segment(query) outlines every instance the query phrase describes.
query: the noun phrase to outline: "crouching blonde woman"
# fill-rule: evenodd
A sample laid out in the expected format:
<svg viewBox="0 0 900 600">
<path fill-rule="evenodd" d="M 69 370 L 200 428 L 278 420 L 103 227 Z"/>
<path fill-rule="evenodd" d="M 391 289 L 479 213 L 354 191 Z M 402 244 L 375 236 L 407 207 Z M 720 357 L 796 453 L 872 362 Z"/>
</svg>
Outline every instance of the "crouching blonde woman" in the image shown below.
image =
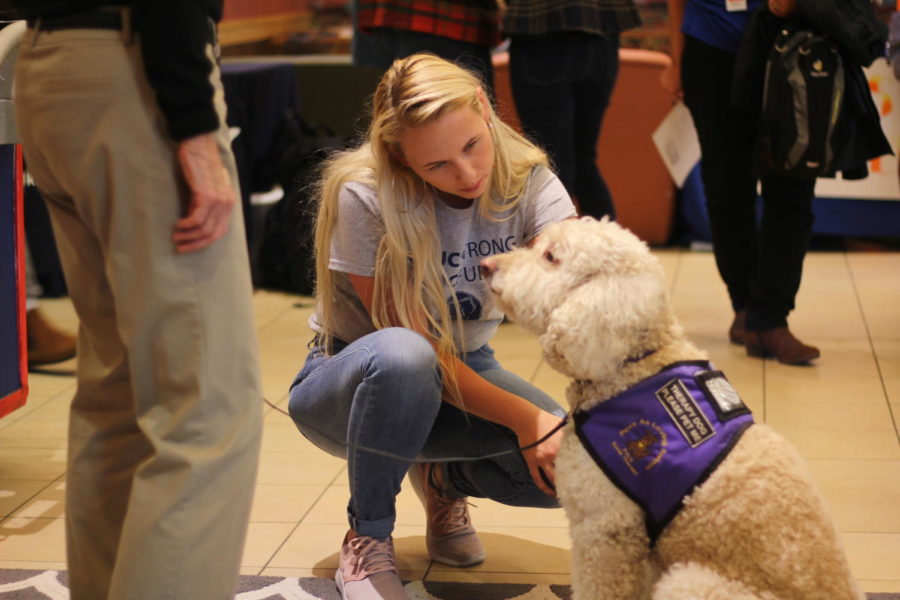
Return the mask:
<svg viewBox="0 0 900 600">
<path fill-rule="evenodd" d="M 471 566 L 484 560 L 484 551 L 468 516 L 466 496 L 486 497 L 511 506 L 556 507 L 552 468 L 560 440 L 559 432 L 526 452 L 517 450 L 546 436 L 565 413 L 547 394 L 500 366 L 488 343 L 503 318 L 480 275 L 479 260 L 531 242 L 547 224 L 575 216 L 575 208 L 561 183 L 548 167 L 545 154 L 498 119 L 478 79 L 458 66 L 426 53 L 396 61 L 383 77 L 374 93 L 372 118 L 366 142 L 331 159 L 321 179 L 315 235 L 317 282 L 316 310 L 309 322 L 316 335 L 305 363 L 291 386 L 289 410 L 300 431 L 324 451 L 347 458 L 350 490 L 348 509 L 349 529 L 342 543 L 336 583 L 345 600 L 403 600 L 407 598 L 397 573 L 391 535 L 395 520 L 395 500 L 406 472 L 427 511 L 426 545 L 432 559 L 453 566 Z M 411 462 L 447 457 L 476 457 L 505 451 L 502 456 L 469 462 Z"/>
</svg>

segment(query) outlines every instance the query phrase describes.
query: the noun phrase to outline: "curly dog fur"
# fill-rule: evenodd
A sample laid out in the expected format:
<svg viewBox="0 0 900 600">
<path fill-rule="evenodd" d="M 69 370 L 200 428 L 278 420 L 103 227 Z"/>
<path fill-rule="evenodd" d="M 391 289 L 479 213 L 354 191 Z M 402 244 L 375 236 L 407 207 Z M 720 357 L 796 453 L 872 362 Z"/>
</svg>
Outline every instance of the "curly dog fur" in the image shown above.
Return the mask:
<svg viewBox="0 0 900 600">
<path fill-rule="evenodd" d="M 573 547 L 572 586 L 575 600 L 823 600 L 861 600 L 865 597 L 852 576 L 839 537 L 805 462 L 784 438 L 765 425 L 753 424 L 711 476 L 684 499 L 684 506 L 652 548 L 646 532 L 644 512 L 602 473 L 568 424 L 556 462 L 557 491 L 568 516 Z M 566 395 L 572 409 L 589 409 L 678 361 L 707 359 L 707 355 L 688 340 L 669 306 L 661 265 L 641 240 L 615 223 L 584 218 L 548 226 L 533 246 L 483 260 L 482 268 L 499 303 L 512 319 L 539 336 L 546 362 L 572 379 Z"/>
</svg>

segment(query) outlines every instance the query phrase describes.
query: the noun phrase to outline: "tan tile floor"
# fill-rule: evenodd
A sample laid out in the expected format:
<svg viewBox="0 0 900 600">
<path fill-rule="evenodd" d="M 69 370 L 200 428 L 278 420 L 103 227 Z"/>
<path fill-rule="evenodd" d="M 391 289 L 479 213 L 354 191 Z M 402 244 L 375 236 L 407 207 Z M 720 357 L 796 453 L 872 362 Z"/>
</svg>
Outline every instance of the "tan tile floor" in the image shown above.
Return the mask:
<svg viewBox="0 0 900 600">
<path fill-rule="evenodd" d="M 667 270 L 676 311 L 694 341 L 708 349 L 716 365 L 724 370 L 757 415 L 789 437 L 807 459 L 829 503 L 845 541 L 853 568 L 867 591 L 900 592 L 900 283 L 900 253 L 811 253 L 791 326 L 803 339 L 821 347 L 824 356 L 812 367 L 790 367 L 750 358 L 724 338 L 731 313 L 710 254 L 675 250 L 656 251 Z M 243 562 L 243 573 L 300 576 L 333 574 L 339 541 L 346 528 L 344 511 L 347 495 L 344 464 L 307 444 L 285 416 L 267 407 L 260 473 Z M 0 568 L 64 568 L 63 513 L 65 469 L 66 406 L 73 393 L 73 377 L 32 374 L 28 405 L 0 420 Z M 455 581 L 569 583 L 570 548 L 563 511 L 508 508 L 478 499 L 472 513 L 490 557 L 481 565 L 464 571 L 431 563 L 424 548 L 424 512 L 406 485 L 399 498 L 397 536 L 398 563 L 404 577 Z M 259 291 L 255 298 L 266 397 L 285 408 L 287 387 L 305 355 L 310 299 Z M 514 325 L 503 325 L 493 345 L 507 366 L 562 399 L 567 380 L 541 363 L 537 341 Z M 51 300 L 42 304 L 52 319 L 74 329 L 76 321 L 68 300 Z M 72 362 L 58 367 L 71 372 Z"/>
</svg>

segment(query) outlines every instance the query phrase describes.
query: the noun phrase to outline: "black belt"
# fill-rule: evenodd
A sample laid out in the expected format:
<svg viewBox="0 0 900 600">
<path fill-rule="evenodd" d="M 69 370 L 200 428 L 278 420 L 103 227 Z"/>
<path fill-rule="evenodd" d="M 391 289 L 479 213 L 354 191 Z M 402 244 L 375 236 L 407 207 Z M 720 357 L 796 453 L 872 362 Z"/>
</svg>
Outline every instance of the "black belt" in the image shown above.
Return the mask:
<svg viewBox="0 0 900 600">
<path fill-rule="evenodd" d="M 121 30 L 123 22 L 121 13 L 108 11 L 93 11 L 64 15 L 27 19 L 27 25 L 30 29 L 39 26 L 40 31 L 49 31 L 71 29 L 96 29 Z"/>
</svg>

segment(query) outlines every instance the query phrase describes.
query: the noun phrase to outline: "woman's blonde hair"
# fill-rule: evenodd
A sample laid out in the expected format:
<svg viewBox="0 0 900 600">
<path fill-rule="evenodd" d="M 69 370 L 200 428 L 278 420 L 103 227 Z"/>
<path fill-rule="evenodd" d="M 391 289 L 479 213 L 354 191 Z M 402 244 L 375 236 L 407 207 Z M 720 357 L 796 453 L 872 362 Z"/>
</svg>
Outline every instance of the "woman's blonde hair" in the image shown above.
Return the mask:
<svg viewBox="0 0 900 600">
<path fill-rule="evenodd" d="M 338 218 L 338 198 L 341 188 L 348 182 L 361 182 L 375 188 L 386 231 L 377 250 L 372 315 L 376 328 L 399 326 L 421 330 L 423 325 L 437 343 L 439 356 L 445 357 L 458 351 L 453 337 L 451 311 L 447 297 L 450 286 L 441 264 L 440 236 L 436 224 L 434 204 L 437 200 L 433 190 L 403 162 L 399 139 L 404 129 L 429 123 L 452 111 L 467 107 L 483 114 L 483 85 L 476 76 L 455 64 L 430 54 L 417 54 L 395 61 L 378 84 L 372 102 L 372 117 L 366 139 L 359 147 L 335 155 L 326 163 L 319 185 L 315 235 L 317 312 L 325 340 L 329 349 L 334 329 L 335 278 L 329 267 L 332 235 Z M 533 166 L 547 164 L 546 154 L 500 120 L 488 101 L 488 122 L 494 145 L 494 165 L 486 191 L 477 201 L 482 215 L 495 220 L 509 216 L 517 206 Z M 426 323 L 416 323 L 422 317 Z"/>
</svg>

